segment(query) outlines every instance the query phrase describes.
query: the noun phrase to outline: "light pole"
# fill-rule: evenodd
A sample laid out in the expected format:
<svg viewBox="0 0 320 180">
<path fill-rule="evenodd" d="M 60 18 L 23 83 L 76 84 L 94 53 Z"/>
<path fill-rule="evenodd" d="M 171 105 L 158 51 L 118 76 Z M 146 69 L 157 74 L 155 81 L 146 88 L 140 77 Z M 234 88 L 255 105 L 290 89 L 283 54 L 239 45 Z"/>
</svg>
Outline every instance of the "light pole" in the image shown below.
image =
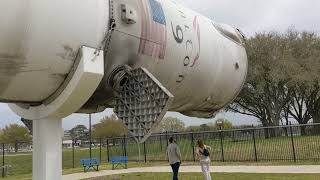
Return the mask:
<svg viewBox="0 0 320 180">
<path fill-rule="evenodd" d="M 90 155 L 90 161 L 92 158 L 92 143 L 91 128 L 91 114 L 89 114 L 89 145 L 90 143 L 89 147 Z"/>
<path fill-rule="evenodd" d="M 222 119 L 218 119 L 220 120 L 217 120 L 216 124 L 218 125 L 220 130 L 222 130 L 223 123 L 224 123 Z"/>
<path fill-rule="evenodd" d="M 219 120 L 218 119 L 216 123 L 219 127 L 220 131 L 219 130 L 220 138 L 221 153 L 221 156 L 223 163 L 225 160 L 224 156 L 224 152 L 223 137 L 222 127 L 223 125 L 223 121 L 224 120 L 220 119 Z"/>
</svg>

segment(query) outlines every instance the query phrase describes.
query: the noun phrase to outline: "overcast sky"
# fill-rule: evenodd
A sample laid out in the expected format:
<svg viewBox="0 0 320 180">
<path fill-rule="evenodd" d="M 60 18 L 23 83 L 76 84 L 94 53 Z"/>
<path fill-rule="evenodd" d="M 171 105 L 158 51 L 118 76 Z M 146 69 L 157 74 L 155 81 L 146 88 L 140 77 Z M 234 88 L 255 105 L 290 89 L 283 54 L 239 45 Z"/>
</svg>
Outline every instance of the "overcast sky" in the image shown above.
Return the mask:
<svg viewBox="0 0 320 180">
<path fill-rule="evenodd" d="M 226 23 L 238 27 L 248 36 L 252 36 L 256 32 L 269 31 L 273 30 L 280 31 L 284 31 L 289 28 L 293 27 L 298 30 L 302 30 L 313 31 L 319 33 L 320 31 L 320 0 L 238 0 L 175 0 L 206 16 L 216 22 Z M 0 128 L 11 123 L 20 123 L 20 118 L 10 111 L 6 104 L 0 104 Z M 222 113 L 217 116 L 217 118 L 225 117 L 229 119 L 236 125 L 245 124 L 256 124 L 257 120 L 254 118 L 227 113 Z M 76 124 L 88 125 L 87 115 L 72 115 L 72 116 L 65 118 L 63 125 L 65 129 L 70 129 Z M 207 120 L 187 117 L 176 113 L 168 113 L 167 116 L 175 116 L 180 118 L 188 125 L 194 125 L 212 122 L 215 120 Z M 103 113 L 93 115 L 94 122 L 98 122 L 101 117 L 111 114 L 112 110 L 108 109 Z"/>
<path fill-rule="evenodd" d="M 299 30 L 303 30 L 314 31 L 318 33 L 320 32 L 320 0 L 175 0 L 184 4 L 188 7 L 208 17 L 216 22 L 222 22 L 236 26 L 248 35 L 250 36 L 257 32 L 275 30 L 280 31 L 284 31 L 290 27 L 294 27 Z"/>
</svg>

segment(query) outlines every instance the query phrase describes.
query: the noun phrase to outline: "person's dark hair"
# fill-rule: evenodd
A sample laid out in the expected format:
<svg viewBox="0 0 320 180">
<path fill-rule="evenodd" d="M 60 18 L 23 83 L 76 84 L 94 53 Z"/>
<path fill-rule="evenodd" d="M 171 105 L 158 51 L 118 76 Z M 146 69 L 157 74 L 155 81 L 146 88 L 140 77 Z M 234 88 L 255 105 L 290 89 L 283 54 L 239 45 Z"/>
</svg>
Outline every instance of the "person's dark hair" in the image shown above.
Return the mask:
<svg viewBox="0 0 320 180">
<path fill-rule="evenodd" d="M 170 137 L 169 140 L 170 143 L 173 143 L 174 142 L 174 138 L 172 137 Z"/>
</svg>

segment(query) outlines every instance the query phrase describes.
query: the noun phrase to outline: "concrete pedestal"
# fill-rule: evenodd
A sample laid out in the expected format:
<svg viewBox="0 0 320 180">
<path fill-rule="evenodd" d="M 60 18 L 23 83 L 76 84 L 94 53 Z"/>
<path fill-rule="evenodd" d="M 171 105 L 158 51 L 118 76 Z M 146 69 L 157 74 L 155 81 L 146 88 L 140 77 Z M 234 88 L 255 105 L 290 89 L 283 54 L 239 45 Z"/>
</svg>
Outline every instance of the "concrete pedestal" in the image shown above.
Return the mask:
<svg viewBox="0 0 320 180">
<path fill-rule="evenodd" d="M 43 119 L 39 120 L 34 120 L 33 123 L 33 180 L 62 180 L 62 136 L 63 132 L 62 125 L 62 119 Z"/>
</svg>

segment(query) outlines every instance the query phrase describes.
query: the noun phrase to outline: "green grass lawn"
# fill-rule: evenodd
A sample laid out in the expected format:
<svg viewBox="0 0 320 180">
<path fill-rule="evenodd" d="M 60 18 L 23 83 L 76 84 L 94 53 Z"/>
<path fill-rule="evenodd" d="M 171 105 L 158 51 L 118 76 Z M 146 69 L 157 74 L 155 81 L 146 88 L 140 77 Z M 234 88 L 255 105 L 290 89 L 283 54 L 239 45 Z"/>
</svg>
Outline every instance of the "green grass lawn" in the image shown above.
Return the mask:
<svg viewBox="0 0 320 180">
<path fill-rule="evenodd" d="M 212 179 L 217 180 L 315 180 L 319 179 L 320 175 L 320 174 L 315 174 L 311 175 L 307 174 L 252 174 L 230 173 L 215 173 L 213 174 L 212 175 Z M 128 174 L 115 176 L 109 176 L 97 178 L 92 178 L 89 180 L 145 180 L 143 179 L 152 180 L 168 180 L 172 178 L 172 177 L 171 173 L 137 173 L 133 174 Z M 202 180 L 203 178 L 202 174 L 200 173 L 182 173 L 179 175 L 179 179 L 186 180 Z"/>
</svg>

